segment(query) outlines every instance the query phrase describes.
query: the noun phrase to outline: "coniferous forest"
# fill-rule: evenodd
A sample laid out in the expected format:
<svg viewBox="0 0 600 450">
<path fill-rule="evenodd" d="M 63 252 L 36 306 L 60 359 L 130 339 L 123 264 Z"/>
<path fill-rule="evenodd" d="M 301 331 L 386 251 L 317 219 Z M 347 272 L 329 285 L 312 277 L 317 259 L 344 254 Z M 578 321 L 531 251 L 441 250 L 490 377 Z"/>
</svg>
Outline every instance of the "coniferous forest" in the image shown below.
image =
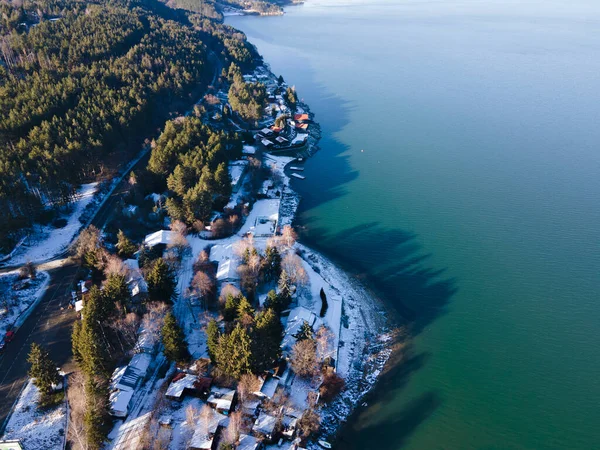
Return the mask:
<svg viewBox="0 0 600 450">
<path fill-rule="evenodd" d="M 69 202 L 80 182 L 97 179 L 112 161 L 125 161 L 138 151 L 143 140 L 162 124 L 175 104 L 192 104 L 194 92 L 202 92 L 211 82 L 216 71 L 234 62 L 241 67 L 249 67 L 258 57 L 243 35 L 218 20 L 222 17 L 209 2 L 198 12 L 170 8 L 155 0 L 80 1 L 68 0 L 35 0 L 22 2 L 0 2 L 0 208 L 4 213 L 0 226 L 0 250 L 7 250 L 32 224 L 49 220 L 53 209 Z"/>
</svg>

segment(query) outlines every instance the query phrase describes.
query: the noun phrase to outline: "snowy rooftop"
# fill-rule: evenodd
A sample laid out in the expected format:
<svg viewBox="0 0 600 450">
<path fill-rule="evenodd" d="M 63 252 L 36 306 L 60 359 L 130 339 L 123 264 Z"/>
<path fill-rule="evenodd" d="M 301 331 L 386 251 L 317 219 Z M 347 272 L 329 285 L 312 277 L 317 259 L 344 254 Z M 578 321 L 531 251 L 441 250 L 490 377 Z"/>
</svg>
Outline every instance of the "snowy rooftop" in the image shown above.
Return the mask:
<svg viewBox="0 0 600 450">
<path fill-rule="evenodd" d="M 151 332 L 144 329 L 140 326 L 139 336 L 135 346 L 135 351 L 139 352 L 148 353 L 153 353 L 156 346 L 157 340 L 157 336 Z"/>
<path fill-rule="evenodd" d="M 117 435 L 113 438 L 112 450 L 128 450 L 138 448 L 140 440 L 144 433 L 143 432 L 147 424 L 151 418 L 152 412 L 149 412 L 141 416 L 123 423 L 118 429 Z"/>
<path fill-rule="evenodd" d="M 210 253 L 210 260 L 218 262 L 217 275 L 217 280 L 221 281 L 230 280 L 236 280 L 240 278 L 237 272 L 237 267 L 239 263 L 238 259 L 235 255 L 233 247 L 233 244 L 217 244 L 212 247 Z"/>
<path fill-rule="evenodd" d="M 129 364 L 129 368 L 130 366 L 143 376 L 145 376 L 149 367 L 151 363 L 152 359 L 151 355 L 144 353 L 138 353 L 134 355 Z"/>
<path fill-rule="evenodd" d="M 296 342 L 296 338 L 294 336 L 298 332 L 305 320 L 314 330 L 314 326 L 317 320 L 315 313 L 304 307 L 300 306 L 291 310 L 285 327 L 285 332 L 281 347 L 285 351 L 290 351 Z"/>
<path fill-rule="evenodd" d="M 253 431 L 267 435 L 271 435 L 274 429 L 277 422 L 277 418 L 265 413 L 266 412 L 261 412 L 254 424 Z"/>
<path fill-rule="evenodd" d="M 263 384 L 260 391 L 254 393 L 257 395 L 268 398 L 272 398 L 279 384 L 279 379 L 275 377 L 269 377 Z"/>
<path fill-rule="evenodd" d="M 206 402 L 211 405 L 215 408 L 220 411 L 224 411 L 229 412 L 235 395 L 235 390 L 213 386 L 211 389 L 211 394 Z"/>
<path fill-rule="evenodd" d="M 170 243 L 172 239 L 173 232 L 169 230 L 160 230 L 150 234 L 145 237 L 144 243 L 149 247 L 154 247 L 155 245 L 162 244 L 166 245 Z"/>
<path fill-rule="evenodd" d="M 134 271 L 138 271 L 140 270 L 139 263 L 137 259 L 127 259 L 123 261 L 124 264 L 129 270 Z"/>
<path fill-rule="evenodd" d="M 292 144 L 298 144 L 303 143 L 307 140 L 308 136 L 308 134 L 297 134 L 295 138 L 292 140 Z"/>
<path fill-rule="evenodd" d="M 133 391 L 136 387 L 141 378 L 141 374 L 135 368 L 128 366 L 123 366 L 121 367 L 117 367 L 113 373 L 111 384 L 111 389 L 116 390 L 129 391 Z"/>
<path fill-rule="evenodd" d="M 171 382 L 166 392 L 166 396 L 174 398 L 180 399 L 186 389 L 194 389 L 194 384 L 198 377 L 196 375 L 186 374 L 185 376 L 175 381 Z"/>
<path fill-rule="evenodd" d="M 127 415 L 128 411 L 129 404 L 134 394 L 133 390 L 126 391 L 122 390 L 118 390 L 111 393 L 109 397 L 111 413 L 118 417 L 123 417 Z"/>
<path fill-rule="evenodd" d="M 228 168 L 229 174 L 231 178 L 231 185 L 236 186 L 240 183 L 241 179 L 245 172 L 246 168 L 249 162 L 244 160 L 240 160 L 238 161 L 234 161 L 229 164 Z"/>
<path fill-rule="evenodd" d="M 255 450 L 259 447 L 260 443 L 254 436 L 243 434 L 239 435 L 239 443 L 235 450 Z"/>
<path fill-rule="evenodd" d="M 244 145 L 243 148 L 242 153 L 246 155 L 252 155 L 256 153 L 256 147 L 255 147 L 251 145 Z"/>
<path fill-rule="evenodd" d="M 213 437 L 221 423 L 227 419 L 226 416 L 220 414 L 214 410 L 210 409 L 202 412 L 194 431 L 192 438 L 189 444 L 189 448 L 200 449 L 212 449 Z"/>
<path fill-rule="evenodd" d="M 249 231 L 253 233 L 256 236 L 271 236 L 275 233 L 279 217 L 279 213 L 280 199 L 264 199 L 256 202 L 250 215 L 256 217 Z"/>
</svg>

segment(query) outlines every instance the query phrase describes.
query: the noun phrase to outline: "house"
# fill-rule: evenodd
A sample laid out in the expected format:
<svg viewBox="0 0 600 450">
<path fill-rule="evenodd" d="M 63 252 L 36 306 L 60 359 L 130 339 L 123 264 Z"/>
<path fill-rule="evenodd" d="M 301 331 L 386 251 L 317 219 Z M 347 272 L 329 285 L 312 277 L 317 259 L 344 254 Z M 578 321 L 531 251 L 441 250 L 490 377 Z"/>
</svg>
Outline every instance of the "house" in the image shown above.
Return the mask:
<svg viewBox="0 0 600 450">
<path fill-rule="evenodd" d="M 239 264 L 239 258 L 234 254 L 233 244 L 217 244 L 212 247 L 210 253 L 210 260 L 218 263 L 216 278 L 218 282 L 225 283 L 223 282 L 234 283 L 240 279 L 237 269 Z"/>
<path fill-rule="evenodd" d="M 293 138 L 291 144 L 294 145 L 301 145 L 305 144 L 308 138 L 308 134 L 297 134 L 296 137 Z"/>
<path fill-rule="evenodd" d="M 255 422 L 254 421 L 253 432 L 260 437 L 264 437 L 269 440 L 272 439 L 273 432 L 277 423 L 277 418 L 264 412 L 261 412 Z"/>
<path fill-rule="evenodd" d="M 112 444 L 111 446 L 112 450 L 128 450 L 142 448 L 142 443 L 141 442 L 145 434 L 145 431 L 151 419 L 152 412 L 147 413 L 127 421 L 118 427 L 117 435 L 112 440 Z"/>
<path fill-rule="evenodd" d="M 135 345 L 134 351 L 137 353 L 141 353 L 154 354 L 158 343 L 158 334 L 150 330 L 145 329 L 143 325 L 141 325 L 138 331 L 138 339 Z"/>
<path fill-rule="evenodd" d="M 267 138 L 274 136 L 274 134 L 273 130 L 270 129 L 265 127 L 266 128 L 261 129 L 259 133 L 264 137 Z"/>
<path fill-rule="evenodd" d="M 309 126 L 307 123 L 300 123 L 296 122 L 295 124 L 295 128 L 299 130 L 307 131 Z"/>
<path fill-rule="evenodd" d="M 275 377 L 269 375 L 264 381 L 261 386 L 260 389 L 253 393 L 255 395 L 261 398 L 265 398 L 269 399 L 273 398 L 279 384 L 279 378 Z"/>
<path fill-rule="evenodd" d="M 262 145 L 268 148 L 269 147 L 273 146 L 275 144 L 271 141 L 263 138 L 261 141 Z"/>
<path fill-rule="evenodd" d="M 188 394 L 198 395 L 199 393 L 195 384 L 198 378 L 196 375 L 188 374 L 181 372 L 174 377 L 169 386 L 166 392 L 165 396 L 173 400 L 181 400 Z"/>
<path fill-rule="evenodd" d="M 167 245 L 171 243 L 173 239 L 173 232 L 169 230 L 160 230 L 150 234 L 145 237 L 144 242 L 146 246 L 151 248 L 157 245 Z"/>
<path fill-rule="evenodd" d="M 282 136 L 278 136 L 276 139 L 277 142 L 282 145 L 288 142 L 290 142 L 286 138 Z"/>
<path fill-rule="evenodd" d="M 256 147 L 255 147 L 251 145 L 243 145 L 242 154 L 245 155 L 254 155 L 256 152 Z"/>
<path fill-rule="evenodd" d="M 127 282 L 128 289 L 132 298 L 133 302 L 139 302 L 143 300 L 147 296 L 148 292 L 148 288 L 147 284 L 144 279 L 140 269 L 138 261 L 135 259 L 128 259 L 124 261 L 124 265 L 129 269 L 129 276 Z"/>
<path fill-rule="evenodd" d="M 226 415 L 230 413 L 236 392 L 235 390 L 213 386 L 210 391 L 211 393 L 207 401 L 208 406 L 209 405 L 220 413 Z"/>
<path fill-rule="evenodd" d="M 296 342 L 296 335 L 305 321 L 314 329 L 318 319 L 314 313 L 305 307 L 300 306 L 291 310 L 288 317 L 281 346 L 284 355 L 289 355 Z"/>
<path fill-rule="evenodd" d="M 254 209 L 256 213 L 256 218 L 254 224 L 250 231 L 257 237 L 268 237 L 272 236 L 276 233 L 279 219 L 279 213 L 280 199 L 264 199 L 255 202 Z"/>
<path fill-rule="evenodd" d="M 203 411 L 194 429 L 194 433 L 191 439 L 188 449 L 191 450 L 213 450 L 215 443 L 215 436 L 220 427 L 224 424 L 227 419 L 227 417 L 220 414 L 216 411 L 211 409 L 207 411 Z"/>
<path fill-rule="evenodd" d="M 241 407 L 242 414 L 252 417 L 256 417 L 257 413 L 258 413 L 258 409 L 261 403 L 261 400 L 257 398 L 253 398 L 252 400 L 246 400 L 242 405 L 242 409 Z"/>
<path fill-rule="evenodd" d="M 262 447 L 262 443 L 256 439 L 256 437 L 250 435 L 244 434 L 240 434 L 238 442 L 238 447 L 237 445 L 236 450 L 260 450 Z"/>
<path fill-rule="evenodd" d="M 117 390 L 110 393 L 109 397 L 110 409 L 110 414 L 116 417 L 125 418 L 128 414 L 131 400 L 134 394 L 134 390 Z"/>
<path fill-rule="evenodd" d="M 294 114 L 294 121 L 301 121 L 299 122 L 308 121 L 309 119 L 309 115 L 305 113 L 300 113 L 302 114 Z"/>
<path fill-rule="evenodd" d="M 284 128 L 280 127 L 273 125 L 270 129 L 275 133 L 280 133 L 283 129 Z"/>
</svg>

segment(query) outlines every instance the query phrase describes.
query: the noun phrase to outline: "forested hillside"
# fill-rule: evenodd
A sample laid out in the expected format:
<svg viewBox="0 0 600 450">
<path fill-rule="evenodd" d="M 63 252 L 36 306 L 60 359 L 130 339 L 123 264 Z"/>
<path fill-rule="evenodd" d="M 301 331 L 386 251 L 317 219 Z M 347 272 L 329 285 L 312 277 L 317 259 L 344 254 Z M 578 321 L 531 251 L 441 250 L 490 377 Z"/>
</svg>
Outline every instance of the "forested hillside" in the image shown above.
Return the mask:
<svg viewBox="0 0 600 450">
<path fill-rule="evenodd" d="M 233 62 L 244 67 L 251 66 L 256 56 L 253 48 L 246 43 L 244 35 L 210 17 L 220 17 L 209 5 L 202 14 L 171 9 L 156 1 L 125 1 L 93 2 L 40 0 L 19 5 L 15 3 L 0 3 L 0 209 L 4 212 L 0 225 L 0 250 L 9 248 L 23 230 L 35 222 L 52 218 L 52 208 L 69 201 L 78 183 L 98 176 L 108 161 L 131 155 L 151 130 L 162 123 L 175 103 L 183 99 L 191 104 L 190 92 L 201 92 L 211 81 L 216 70 Z"/>
</svg>

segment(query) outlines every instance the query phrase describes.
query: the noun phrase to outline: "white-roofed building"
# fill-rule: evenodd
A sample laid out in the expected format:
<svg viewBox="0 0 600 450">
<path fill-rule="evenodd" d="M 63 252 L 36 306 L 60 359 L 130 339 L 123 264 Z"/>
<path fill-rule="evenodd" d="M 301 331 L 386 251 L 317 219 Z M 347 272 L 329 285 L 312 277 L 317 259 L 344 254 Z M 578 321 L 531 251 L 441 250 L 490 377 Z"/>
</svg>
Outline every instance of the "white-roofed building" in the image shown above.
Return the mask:
<svg viewBox="0 0 600 450">
<path fill-rule="evenodd" d="M 253 428 L 253 433 L 266 437 L 267 439 L 271 439 L 274 430 L 277 423 L 277 418 L 268 414 L 264 412 L 261 412 L 255 422 Z"/>
<path fill-rule="evenodd" d="M 237 269 L 239 264 L 239 259 L 235 254 L 233 247 L 233 244 L 217 244 L 212 247 L 210 253 L 210 260 L 218 263 L 216 278 L 218 282 L 234 282 L 240 279 Z"/>
<path fill-rule="evenodd" d="M 256 437 L 250 435 L 244 434 L 240 434 L 238 444 L 235 450 L 257 450 L 261 448 L 261 442 L 256 439 Z"/>
<path fill-rule="evenodd" d="M 113 416 L 122 418 L 127 416 L 129 412 L 129 405 L 132 398 L 134 394 L 134 390 L 117 390 L 110 393 L 109 397 L 110 407 L 110 412 Z"/>
<path fill-rule="evenodd" d="M 281 346 L 284 354 L 288 356 L 296 342 L 294 335 L 296 335 L 305 321 L 314 329 L 318 318 L 312 311 L 302 306 L 300 306 L 291 310 L 286 323 L 284 335 Z"/>
<path fill-rule="evenodd" d="M 173 238 L 173 232 L 169 230 L 160 230 L 146 236 L 144 240 L 145 245 L 151 248 L 157 245 L 167 245 L 171 243 Z"/>
<path fill-rule="evenodd" d="M 243 184 L 244 177 L 248 166 L 248 160 L 239 160 L 231 162 L 228 166 L 228 169 L 231 180 L 232 191 L 235 192 L 239 191 L 239 189 Z"/>
<path fill-rule="evenodd" d="M 253 155 L 255 154 L 257 150 L 256 147 L 255 147 L 251 145 L 243 145 L 242 154 L 247 155 Z"/>
<path fill-rule="evenodd" d="M 179 373 L 173 380 L 169 386 L 166 392 L 166 397 L 177 400 L 181 400 L 185 395 L 187 391 L 196 390 L 194 385 L 198 378 L 197 375 Z"/>
<path fill-rule="evenodd" d="M 213 386 L 210 391 L 211 393 L 206 403 L 222 414 L 228 415 L 231 410 L 236 391 L 231 389 Z"/>
<path fill-rule="evenodd" d="M 215 436 L 219 427 L 227 420 L 227 417 L 220 414 L 216 411 L 210 408 L 207 412 L 203 410 L 197 423 L 191 440 L 188 448 L 191 450 L 212 450 Z"/>
<path fill-rule="evenodd" d="M 279 378 L 271 376 L 268 377 L 262 384 L 261 388 L 252 394 L 259 396 L 258 397 L 271 399 L 274 395 L 279 385 Z"/>
</svg>

